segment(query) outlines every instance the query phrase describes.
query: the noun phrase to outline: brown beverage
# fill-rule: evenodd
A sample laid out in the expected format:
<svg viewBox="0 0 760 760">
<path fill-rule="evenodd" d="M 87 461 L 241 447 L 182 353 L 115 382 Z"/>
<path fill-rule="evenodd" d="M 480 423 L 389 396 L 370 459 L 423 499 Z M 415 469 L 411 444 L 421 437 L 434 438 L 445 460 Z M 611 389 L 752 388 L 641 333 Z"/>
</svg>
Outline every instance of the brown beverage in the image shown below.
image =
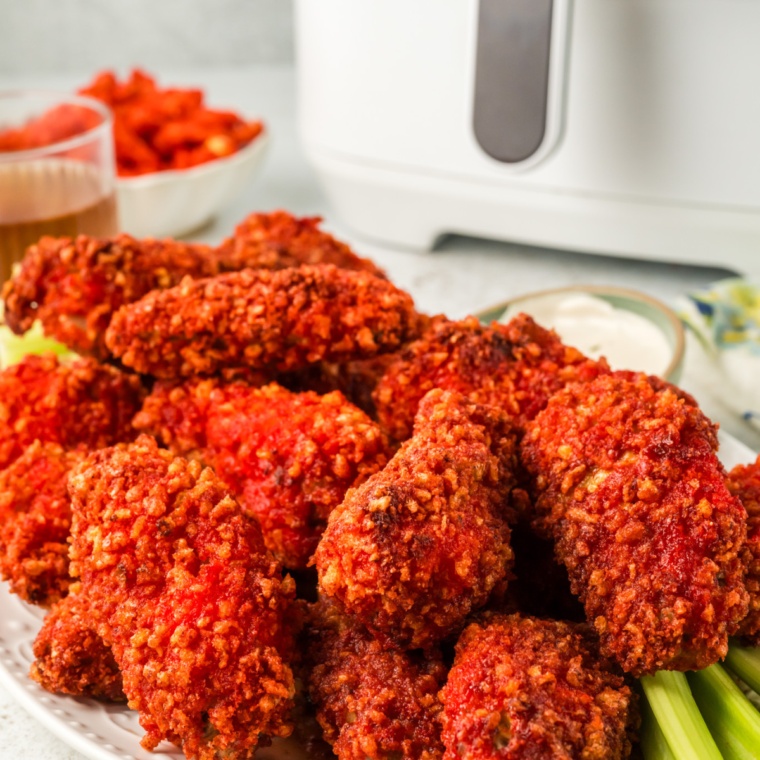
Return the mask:
<svg viewBox="0 0 760 760">
<path fill-rule="evenodd" d="M 104 193 L 102 173 L 93 165 L 78 161 L 51 158 L 15 163 L 0 164 L 0 285 L 10 278 L 13 264 L 22 258 L 27 247 L 44 235 L 73 237 L 80 233 L 98 237 L 113 236 L 118 230 L 117 207 L 114 189 Z"/>
</svg>

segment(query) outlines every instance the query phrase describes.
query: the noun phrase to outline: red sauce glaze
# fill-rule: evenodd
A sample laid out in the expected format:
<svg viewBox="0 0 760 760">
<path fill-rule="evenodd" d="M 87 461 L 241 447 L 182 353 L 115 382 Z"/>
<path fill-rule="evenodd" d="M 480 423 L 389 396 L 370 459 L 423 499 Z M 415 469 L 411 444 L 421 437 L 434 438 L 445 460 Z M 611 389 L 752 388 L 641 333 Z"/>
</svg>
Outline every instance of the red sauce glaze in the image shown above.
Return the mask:
<svg viewBox="0 0 760 760">
<path fill-rule="evenodd" d="M 746 567 L 745 585 L 749 595 L 749 612 L 742 622 L 737 634 L 750 646 L 760 647 L 760 457 L 753 463 L 735 467 L 730 473 L 727 483 L 730 491 L 739 498 L 748 513 L 747 526 L 748 535 L 742 554 L 743 560 Z"/>
<path fill-rule="evenodd" d="M 242 381 L 227 382 L 217 379 L 193 379 L 180 384 L 158 383 L 135 419 L 135 427 L 158 436 L 174 453 L 196 458 L 213 467 L 225 484 L 232 489 L 245 509 L 260 522 L 267 547 L 286 568 L 306 568 L 326 525 L 329 514 L 343 499 L 349 488 L 358 486 L 384 467 L 391 455 L 387 439 L 378 426 L 337 391 L 320 397 L 314 392 L 294 394 L 274 383 L 260 389 Z"/>
<path fill-rule="evenodd" d="M 105 340 L 115 356 L 138 371 L 165 378 L 213 373 L 227 367 L 248 367 L 259 370 L 285 372 L 299 370 L 322 361 L 339 362 L 372 357 L 395 350 L 418 333 L 420 321 L 410 296 L 386 281 L 368 273 L 339 269 L 332 265 L 296 267 L 277 271 L 247 269 L 201 280 L 186 279 L 178 287 L 150 293 L 140 301 L 121 308 L 112 319 Z"/>
<path fill-rule="evenodd" d="M 636 698 L 612 664 L 599 654 L 595 637 L 585 627 L 552 620 L 541 620 L 496 614 L 487 616 L 465 629 L 456 647 L 456 658 L 440 697 L 444 705 L 442 718 L 446 760 L 566 760 L 571 757 L 586 760 L 620 760 L 629 757 L 631 749 L 630 732 L 639 724 Z"/>
<path fill-rule="evenodd" d="M 509 543 L 510 531 L 502 514 L 513 484 L 516 462 L 514 429 L 506 415 L 494 407 L 474 404 L 458 393 L 433 390 L 423 399 L 415 424 L 415 432 L 384 469 L 360 487 L 348 493 L 344 502 L 329 515 L 328 527 L 315 553 L 321 591 L 334 598 L 385 645 L 404 649 L 429 648 L 459 632 L 469 612 L 485 604 L 492 590 L 506 577 L 513 556 Z"/>
<path fill-rule="evenodd" d="M 290 662 L 299 615 L 293 606 L 294 584 L 290 577 L 282 578 L 279 565 L 267 554 L 258 524 L 247 516 L 212 471 L 159 449 L 153 439 L 142 435 L 136 443 L 95 451 L 69 478 L 73 509 L 71 573 L 82 580 L 82 592 L 89 596 L 98 633 L 111 648 L 122 674 L 130 708 L 139 711 L 141 724 L 147 733 L 141 744 L 151 751 L 165 738 L 181 746 L 188 759 L 211 760 L 220 756 L 252 758 L 256 747 L 266 743 L 269 735 L 288 736 L 292 730 L 290 715 L 295 688 Z"/>
<path fill-rule="evenodd" d="M 139 299 L 152 290 L 171 287 L 178 284 L 184 276 L 205 277 L 218 273 L 218 267 L 208 246 L 173 241 L 137 240 L 125 233 L 110 239 L 98 239 L 82 235 L 75 239 L 44 237 L 36 244 L 29 247 L 15 277 L 6 283 L 3 292 L 6 324 L 17 334 L 24 334 L 38 318 L 46 334 L 80 353 L 103 359 L 111 355 L 105 346 L 105 333 L 113 313 L 121 306 Z"/>
<path fill-rule="evenodd" d="M 473 316 L 459 322 L 436 319 L 422 337 L 401 351 L 378 385 L 373 395 L 380 421 L 397 440 L 405 440 L 412 434 L 413 420 L 422 397 L 433 388 L 457 391 L 477 402 L 496 406 L 511 414 L 520 430 L 545 406 L 550 396 L 568 382 L 591 379 L 608 370 L 606 364 L 585 358 L 580 352 L 561 343 L 556 334 L 539 326 L 528 315 L 520 314 L 506 325 L 495 323 L 485 327 Z"/>
<path fill-rule="evenodd" d="M 99 365 L 91 359 L 81 359 L 62 365 L 54 354 L 26 356 L 21 362 L 0 371 L 0 469 L 5 468 L 21 455 L 26 447 L 38 440 L 44 443 L 56 443 L 67 449 L 81 445 L 94 449 L 132 439 L 135 434 L 131 422 L 142 402 L 144 391 L 138 377 L 126 374 L 112 367 Z"/>
<path fill-rule="evenodd" d="M 425 657 L 419 653 L 410 653 L 387 649 L 328 600 L 324 599 L 312 606 L 305 648 L 307 653 L 308 691 L 327 740 L 340 760 L 386 760 L 391 757 L 412 760 L 440 760 L 443 754 L 439 723 L 441 706 L 436 695 L 447 673 L 439 654 Z"/>
<path fill-rule="evenodd" d="M 723 470 L 717 458 L 716 429 L 702 413 L 668 389 L 657 392 L 645 375 L 630 379 L 607 375 L 587 384 L 574 384 L 557 393 L 529 426 L 521 446 L 522 460 L 535 480 L 535 527 L 555 540 L 557 557 L 567 565 L 573 590 L 585 605 L 587 617 L 600 635 L 604 652 L 615 657 L 625 670 L 637 675 L 662 669 L 685 670 L 704 668 L 726 655 L 728 635 L 735 632 L 747 609 L 747 594 L 742 583 L 744 568 L 740 554 L 746 535 L 745 510 L 726 488 Z"/>
<path fill-rule="evenodd" d="M 76 584 L 73 592 L 54 606 L 51 612 L 46 616 L 35 640 L 33 650 L 36 659 L 30 670 L 30 677 L 48 691 L 55 693 L 59 692 L 109 701 L 126 701 L 122 686 L 122 677 L 111 650 L 95 630 L 90 598 L 85 593 L 76 593 Z"/>
<path fill-rule="evenodd" d="M 65 451 L 60 445 L 35 441 L 8 467 L 0 472 L 0 577 L 10 582 L 10 590 L 28 602 L 48 608 L 65 596 L 70 584 L 67 540 L 70 532 L 71 508 L 67 487 L 69 471 L 84 458 L 85 450 Z"/>
<path fill-rule="evenodd" d="M 365 271 L 385 279 L 385 273 L 370 260 L 358 257 L 348 246 L 319 228 L 322 219 L 318 217 L 296 217 L 286 211 L 277 210 L 272 212 L 251 214 L 236 227 L 234 235 L 223 242 L 218 249 L 219 260 L 223 271 L 234 271 L 244 268 L 263 268 L 274 270 L 303 265 L 331 264 L 344 269 Z"/>
</svg>

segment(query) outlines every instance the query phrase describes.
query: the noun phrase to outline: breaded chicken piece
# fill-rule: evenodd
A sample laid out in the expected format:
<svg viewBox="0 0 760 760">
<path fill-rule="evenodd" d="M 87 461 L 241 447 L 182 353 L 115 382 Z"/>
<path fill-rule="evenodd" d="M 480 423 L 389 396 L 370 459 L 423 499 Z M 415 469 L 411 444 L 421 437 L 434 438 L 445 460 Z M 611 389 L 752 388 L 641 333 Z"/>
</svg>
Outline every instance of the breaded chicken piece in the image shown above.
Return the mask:
<svg viewBox="0 0 760 760">
<path fill-rule="evenodd" d="M 123 305 L 138 300 L 151 291 L 176 286 L 184 276 L 207 277 L 219 273 L 218 265 L 208 246 L 167 240 L 136 240 L 125 233 L 109 239 L 98 239 L 82 235 L 75 239 L 45 237 L 27 250 L 18 272 L 4 287 L 5 323 L 18 335 L 24 334 L 38 318 L 46 335 L 64 344 L 74 351 L 103 360 L 109 356 L 104 341 L 106 329 L 114 312 Z"/>
<path fill-rule="evenodd" d="M 637 700 L 623 679 L 599 653 L 595 638 L 587 628 L 563 622 L 497 614 L 484 616 L 465 630 L 456 646 L 456 658 L 440 697 L 444 705 L 442 718 L 446 760 L 567 760 L 572 757 L 587 760 L 622 760 L 631 754 L 630 732 L 638 726 Z"/>
<path fill-rule="evenodd" d="M 67 487 L 69 471 L 85 457 L 86 449 L 65 450 L 58 444 L 51 443 L 41 444 L 37 439 L 8 467 L 0 472 L 0 578 L 10 582 L 10 590 L 29 603 L 50 607 L 66 595 L 70 584 L 67 540 L 70 532 L 71 508 Z"/>
<path fill-rule="evenodd" d="M 96 632 L 89 597 L 78 588 L 78 583 L 73 588 L 81 593 L 72 593 L 54 606 L 51 612 L 47 615 L 35 640 L 33 649 L 36 660 L 31 667 L 29 676 L 49 692 L 57 692 L 115 702 L 126 700 L 122 686 L 122 678 L 111 649 Z"/>
<path fill-rule="evenodd" d="M 760 456 L 755 462 L 747 465 L 739 465 L 730 471 L 727 483 L 729 490 L 740 499 L 747 512 L 747 539 L 742 551 L 742 556 L 746 569 L 745 584 L 749 597 L 749 612 L 742 622 L 737 633 L 747 645 L 760 647 Z"/>
<path fill-rule="evenodd" d="M 133 423 L 138 429 L 155 435 L 176 454 L 196 459 L 211 467 L 236 496 L 245 510 L 260 522 L 266 546 L 287 569 L 305 568 L 319 541 L 331 511 L 342 502 L 348 488 L 358 486 L 386 465 L 391 454 L 387 439 L 378 426 L 336 391 L 320 397 L 314 392 L 294 394 L 274 383 L 260 389 L 241 381 L 194 378 L 178 383 L 158 382 Z"/>
<path fill-rule="evenodd" d="M 222 271 L 235 271 L 246 268 L 277 270 L 304 265 L 332 264 L 343 269 L 365 271 L 385 279 L 385 273 L 370 260 L 358 257 L 347 245 L 337 240 L 331 235 L 319 229 L 320 217 L 296 217 L 286 211 L 277 210 L 269 213 L 253 213 L 237 226 L 233 237 L 226 239 L 216 251 Z"/>
<path fill-rule="evenodd" d="M 342 270 L 330 265 L 284 269 L 280 271 L 245 270 L 203 280 L 185 279 L 179 287 L 150 293 L 142 300 L 121 309 L 114 315 L 106 337 L 107 346 L 126 366 L 164 379 L 215 372 L 222 368 L 246 366 L 258 370 L 295 371 L 321 361 L 348 361 L 394 351 L 416 334 L 419 322 L 411 297 L 386 281 L 365 272 Z"/>
<path fill-rule="evenodd" d="M 422 657 L 420 653 L 408 653 L 385 648 L 352 619 L 340 612 L 334 603 L 324 599 L 312 606 L 305 648 L 307 653 L 309 695 L 317 710 L 317 718 L 324 731 L 324 737 L 340 760 L 385 760 L 396 757 L 408 760 L 440 760 L 443 754 L 439 720 L 441 707 L 436 695 L 445 678 L 446 670 L 439 656 Z"/>
<path fill-rule="evenodd" d="M 373 395 L 380 421 L 397 440 L 404 441 L 412 434 L 413 422 L 419 403 L 428 391 L 434 388 L 457 391 L 477 402 L 497 406 L 512 415 L 520 430 L 545 406 L 550 396 L 568 382 L 591 379 L 609 370 L 605 362 L 587 359 L 578 350 L 563 345 L 555 333 L 539 326 L 528 315 L 520 314 L 506 325 L 495 323 L 485 327 L 473 316 L 457 322 L 436 319 L 422 337 L 404 349 L 379 383 Z"/>
<path fill-rule="evenodd" d="M 256 747 L 265 744 L 270 736 L 288 736 L 293 729 L 289 718 L 294 692 L 294 679 L 288 663 L 292 654 L 296 611 L 290 605 L 295 586 L 290 578 L 282 579 L 279 566 L 266 552 L 259 527 L 243 511 L 212 470 L 159 449 L 153 439 L 143 435 L 134 443 L 93 452 L 69 478 L 73 510 L 71 572 L 82 580 L 82 589 L 90 598 L 98 634 L 110 645 L 122 675 L 130 708 L 137 710 L 146 733 L 141 746 L 151 751 L 164 738 L 182 747 L 187 757 L 200 760 L 252 758 Z"/>
<path fill-rule="evenodd" d="M 723 469 L 717 458 L 716 428 L 700 411 L 669 390 L 656 392 L 644 374 L 634 380 L 608 375 L 587 384 L 574 384 L 557 393 L 529 426 L 521 446 L 521 460 L 535 479 L 535 527 L 544 535 L 554 539 L 556 554 L 568 569 L 573 591 L 584 604 L 588 621 L 597 629 L 605 655 L 614 657 L 626 671 L 638 676 L 661 670 L 694 670 L 704 668 L 726 655 L 729 634 L 734 633 L 747 611 L 747 594 L 743 586 L 744 568 L 740 554 L 746 535 L 745 510 L 726 488 Z"/>
<path fill-rule="evenodd" d="M 357 489 L 349 491 L 344 502 L 333 511 L 315 555 L 321 591 L 334 598 L 385 645 L 404 649 L 429 648 L 460 630 L 469 612 L 483 605 L 494 588 L 507 575 L 512 556 L 504 510 L 514 479 L 516 445 L 513 427 L 507 415 L 494 407 L 474 404 L 460 394 L 433 390 L 422 400 L 415 424 L 414 437 L 404 444 L 385 469 Z"/>
<path fill-rule="evenodd" d="M 99 365 L 91 359 L 81 359 L 68 363 L 60 363 L 54 354 L 26 356 L 21 362 L 0 371 L 0 469 L 7 467 L 34 441 L 57 443 L 67 449 L 82 445 L 94 449 L 134 438 L 131 421 L 141 405 L 145 393 L 138 377 L 126 374 L 112 367 Z"/>
</svg>

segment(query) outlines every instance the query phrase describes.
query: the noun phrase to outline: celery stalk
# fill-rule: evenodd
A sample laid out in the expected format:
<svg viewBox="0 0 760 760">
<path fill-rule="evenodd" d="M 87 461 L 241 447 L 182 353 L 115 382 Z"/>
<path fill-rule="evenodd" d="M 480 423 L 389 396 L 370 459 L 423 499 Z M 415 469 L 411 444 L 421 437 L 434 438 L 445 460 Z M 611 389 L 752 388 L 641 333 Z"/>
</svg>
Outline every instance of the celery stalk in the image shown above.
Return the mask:
<svg viewBox="0 0 760 760">
<path fill-rule="evenodd" d="M 721 753 L 712 737 L 692 695 L 685 674 L 677 672 L 661 671 L 652 676 L 643 676 L 640 681 L 652 711 L 672 753 L 676 760 L 723 760 Z"/>
<path fill-rule="evenodd" d="M 0 369 L 4 369 L 21 361 L 26 354 L 39 354 L 51 351 L 59 355 L 65 354 L 69 351 L 67 347 L 55 341 L 45 337 L 40 324 L 36 322 L 29 331 L 22 336 L 16 336 L 7 326 L 0 326 Z"/>
<path fill-rule="evenodd" d="M 641 694 L 640 702 L 642 722 L 640 733 L 640 743 L 643 754 L 645 760 L 677 760 L 670 748 L 645 695 Z"/>
<path fill-rule="evenodd" d="M 689 673 L 688 678 L 694 697 L 717 744 L 726 760 L 757 760 L 760 755 L 760 714 L 721 666 L 716 664 L 703 670 Z"/>
<path fill-rule="evenodd" d="M 732 640 L 725 661 L 727 666 L 743 681 L 756 692 L 760 694 L 760 648 L 746 648 L 739 645 Z"/>
</svg>

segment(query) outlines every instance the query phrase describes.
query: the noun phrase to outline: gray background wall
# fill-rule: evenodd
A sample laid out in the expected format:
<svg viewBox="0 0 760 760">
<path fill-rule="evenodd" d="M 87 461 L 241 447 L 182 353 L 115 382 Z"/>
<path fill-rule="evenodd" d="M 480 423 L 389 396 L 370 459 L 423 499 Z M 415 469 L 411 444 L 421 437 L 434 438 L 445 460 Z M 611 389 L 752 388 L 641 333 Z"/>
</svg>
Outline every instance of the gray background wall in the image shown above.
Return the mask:
<svg viewBox="0 0 760 760">
<path fill-rule="evenodd" d="M 246 65 L 261 63 L 284 63 L 292 60 L 292 0 L 0 0 L 0 74 L 85 72 L 90 73 L 103 68 L 115 68 L 124 71 L 136 63 L 150 70 Z"/>
</svg>

